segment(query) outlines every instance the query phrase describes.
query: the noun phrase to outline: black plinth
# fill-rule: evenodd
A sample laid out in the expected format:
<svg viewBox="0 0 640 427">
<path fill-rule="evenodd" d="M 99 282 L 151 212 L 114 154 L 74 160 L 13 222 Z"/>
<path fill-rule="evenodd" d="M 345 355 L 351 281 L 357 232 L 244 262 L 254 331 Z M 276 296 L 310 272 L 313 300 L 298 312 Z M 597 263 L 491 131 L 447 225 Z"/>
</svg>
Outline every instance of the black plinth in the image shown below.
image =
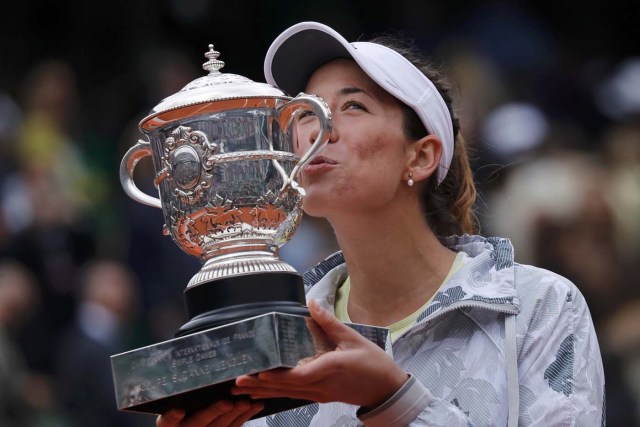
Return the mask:
<svg viewBox="0 0 640 427">
<path fill-rule="evenodd" d="M 184 298 L 188 316 L 190 320 L 178 330 L 176 337 L 272 312 L 309 316 L 309 312 L 305 305 L 305 297 L 303 280 L 300 274 L 293 272 L 263 272 L 265 273 L 243 275 L 221 278 L 195 286 L 187 288 L 184 293 Z"/>
</svg>

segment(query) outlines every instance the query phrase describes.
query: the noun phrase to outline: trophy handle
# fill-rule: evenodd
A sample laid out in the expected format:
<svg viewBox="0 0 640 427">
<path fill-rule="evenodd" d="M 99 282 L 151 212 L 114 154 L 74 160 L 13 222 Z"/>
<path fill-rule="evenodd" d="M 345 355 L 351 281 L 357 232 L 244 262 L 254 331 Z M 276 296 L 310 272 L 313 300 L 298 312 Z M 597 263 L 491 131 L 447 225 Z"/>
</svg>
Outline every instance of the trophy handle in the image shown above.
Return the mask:
<svg viewBox="0 0 640 427">
<path fill-rule="evenodd" d="M 285 181 L 281 190 L 281 194 L 289 187 L 298 192 L 304 196 L 304 190 L 298 184 L 296 180 L 300 172 L 319 152 L 326 144 L 330 138 L 332 127 L 331 116 L 331 112 L 328 106 L 323 99 L 315 95 L 306 94 L 301 92 L 300 94 L 283 106 L 279 116 L 283 117 L 285 112 L 290 112 L 296 107 L 310 107 L 318 118 L 320 125 L 320 130 L 318 135 L 309 150 L 301 157 L 300 161 L 296 164 L 291 173 Z M 296 109 L 285 122 L 284 130 L 288 129 L 296 116 L 300 109 Z"/>
<path fill-rule="evenodd" d="M 133 179 L 133 175 L 135 167 L 139 160 L 152 154 L 150 143 L 139 139 L 138 142 L 128 150 L 121 161 L 120 170 L 120 178 L 121 184 L 126 194 L 134 200 L 138 202 L 152 207 L 161 208 L 161 204 L 160 199 L 150 196 L 138 189 Z"/>
</svg>

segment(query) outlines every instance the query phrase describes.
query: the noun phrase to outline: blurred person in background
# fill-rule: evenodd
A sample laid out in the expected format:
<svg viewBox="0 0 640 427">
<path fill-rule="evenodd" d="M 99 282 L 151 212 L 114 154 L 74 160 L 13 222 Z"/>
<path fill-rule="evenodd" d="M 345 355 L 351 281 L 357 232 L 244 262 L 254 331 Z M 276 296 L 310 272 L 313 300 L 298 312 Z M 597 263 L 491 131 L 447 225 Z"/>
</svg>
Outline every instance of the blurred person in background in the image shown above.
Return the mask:
<svg viewBox="0 0 640 427">
<path fill-rule="evenodd" d="M 605 131 L 602 139 L 603 155 L 603 163 L 607 169 L 607 189 L 605 196 L 612 210 L 615 228 L 614 233 L 616 243 L 621 254 L 630 261 L 640 259 L 640 205 L 640 104 L 637 113 L 638 119 L 613 124 Z M 640 82 L 640 68 L 637 74 Z"/>
<path fill-rule="evenodd" d="M 516 256 L 519 262 L 536 264 L 565 276 L 578 285 L 589 302 L 595 302 L 591 308 L 594 323 L 598 323 L 602 311 L 608 310 L 619 301 L 619 294 L 616 290 L 614 275 L 620 270 L 617 259 L 612 212 L 606 198 L 607 174 L 597 153 L 578 149 L 582 136 L 579 129 L 553 124 L 542 142 L 529 152 L 526 161 L 518 162 L 516 157 L 506 156 L 502 160 L 510 166 L 505 170 L 502 185 L 496 188 L 488 197 L 488 203 L 492 208 L 490 214 L 484 215 L 488 232 L 508 236 L 521 249 Z M 508 138 L 501 145 L 510 145 L 512 139 Z M 601 299 L 603 291 L 609 295 L 605 301 Z"/>
<path fill-rule="evenodd" d="M 33 427 L 36 418 L 34 414 L 38 409 L 38 395 L 46 391 L 35 389 L 29 386 L 37 386 L 36 382 L 30 384 L 30 373 L 27 367 L 22 353 L 15 341 L 15 337 L 21 333 L 21 327 L 23 323 L 34 311 L 39 302 L 40 297 L 34 276 L 21 264 L 13 260 L 4 259 L 0 261 L 0 425 L 4 427 Z"/>
<path fill-rule="evenodd" d="M 117 408 L 110 362 L 110 356 L 133 348 L 141 338 L 135 335 L 140 332 L 137 314 L 139 310 L 139 285 L 137 279 L 129 268 L 119 261 L 108 259 L 93 259 L 87 263 L 79 277 L 77 293 L 78 299 L 75 311 L 75 322 L 64 331 L 55 353 L 56 361 L 57 396 L 62 411 L 72 427 L 94 426 L 99 427 L 129 427 L 139 425 L 146 420 L 142 415 L 119 412 Z"/>
<path fill-rule="evenodd" d="M 52 349 L 56 346 L 60 332 L 72 320 L 73 302 L 73 280 L 80 265 L 95 254 L 95 236 L 86 221 L 91 202 L 91 189 L 89 175 L 77 141 L 77 130 L 80 122 L 76 76 L 68 63 L 57 60 L 50 60 L 36 64 L 24 78 L 20 100 L 22 119 L 17 130 L 13 150 L 15 169 L 3 179 L 0 191 L 0 202 L 7 243 L 4 249 L 6 253 L 23 263 L 37 278 L 44 303 L 40 305 L 36 313 L 24 327 L 24 333 L 17 339 L 30 368 L 43 374 L 43 378 L 52 374 L 53 368 Z"/>
<path fill-rule="evenodd" d="M 63 222 L 68 224 L 76 220 L 89 203 L 88 173 L 78 145 L 77 136 L 78 118 L 78 97 L 75 76 L 70 66 L 65 62 L 53 60 L 37 64 L 25 78 L 23 90 L 22 107 L 24 114 L 15 151 L 20 171 L 18 178 L 23 180 L 25 186 L 32 191 L 30 199 L 31 209 L 12 219 L 17 232 L 30 226 L 35 222 Z"/>
<path fill-rule="evenodd" d="M 601 236 L 593 245 L 603 249 L 599 255 L 609 268 L 611 281 L 605 281 L 596 288 L 593 278 L 585 278 L 588 294 L 593 289 L 599 291 L 591 293 L 592 301 L 603 311 L 596 328 L 603 340 L 605 371 L 612 387 L 608 390 L 609 416 L 612 425 L 640 425 L 640 287 L 640 178 L 640 94 L 640 90 L 635 88 L 635 111 L 627 117 L 612 123 L 603 133 L 601 141 L 601 160 L 604 170 L 600 196 L 595 198 L 608 210 L 609 218 L 608 225 L 601 222 L 592 224 L 592 228 L 598 229 Z M 636 61 L 636 81 L 640 81 L 640 61 Z M 585 263 L 586 276 L 594 269 Z M 595 235 L 596 231 L 585 231 L 585 235 Z M 591 209 L 583 213 L 582 217 L 589 216 Z M 610 233 L 608 239 L 604 238 L 603 233 Z M 578 223 L 585 221 L 578 219 Z"/>
</svg>

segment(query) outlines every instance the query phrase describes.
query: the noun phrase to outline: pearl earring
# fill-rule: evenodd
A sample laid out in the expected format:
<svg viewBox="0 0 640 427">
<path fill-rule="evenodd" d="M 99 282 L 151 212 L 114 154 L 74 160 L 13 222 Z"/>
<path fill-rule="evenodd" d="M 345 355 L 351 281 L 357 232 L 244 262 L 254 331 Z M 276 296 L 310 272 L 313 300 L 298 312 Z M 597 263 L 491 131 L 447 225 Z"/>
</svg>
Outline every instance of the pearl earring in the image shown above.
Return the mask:
<svg viewBox="0 0 640 427">
<path fill-rule="evenodd" d="M 413 177 L 413 173 L 411 171 L 409 174 L 409 177 L 407 181 L 408 186 L 412 187 L 414 184 L 414 182 L 412 178 Z"/>
</svg>

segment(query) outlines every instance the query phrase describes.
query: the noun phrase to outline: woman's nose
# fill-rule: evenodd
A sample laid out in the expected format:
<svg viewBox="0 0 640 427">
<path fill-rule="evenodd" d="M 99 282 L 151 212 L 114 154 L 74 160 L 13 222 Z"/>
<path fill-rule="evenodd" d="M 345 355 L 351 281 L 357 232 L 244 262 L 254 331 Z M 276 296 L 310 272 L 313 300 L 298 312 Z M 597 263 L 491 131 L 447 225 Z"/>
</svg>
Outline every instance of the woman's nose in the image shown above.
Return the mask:
<svg viewBox="0 0 640 427">
<path fill-rule="evenodd" d="M 318 122 L 316 122 L 312 130 L 309 135 L 309 144 L 313 144 L 318 137 L 320 133 L 320 126 Z M 335 143 L 338 138 L 338 133 L 336 128 L 335 123 L 332 123 L 331 129 L 329 130 L 330 136 L 328 143 Z"/>
</svg>

